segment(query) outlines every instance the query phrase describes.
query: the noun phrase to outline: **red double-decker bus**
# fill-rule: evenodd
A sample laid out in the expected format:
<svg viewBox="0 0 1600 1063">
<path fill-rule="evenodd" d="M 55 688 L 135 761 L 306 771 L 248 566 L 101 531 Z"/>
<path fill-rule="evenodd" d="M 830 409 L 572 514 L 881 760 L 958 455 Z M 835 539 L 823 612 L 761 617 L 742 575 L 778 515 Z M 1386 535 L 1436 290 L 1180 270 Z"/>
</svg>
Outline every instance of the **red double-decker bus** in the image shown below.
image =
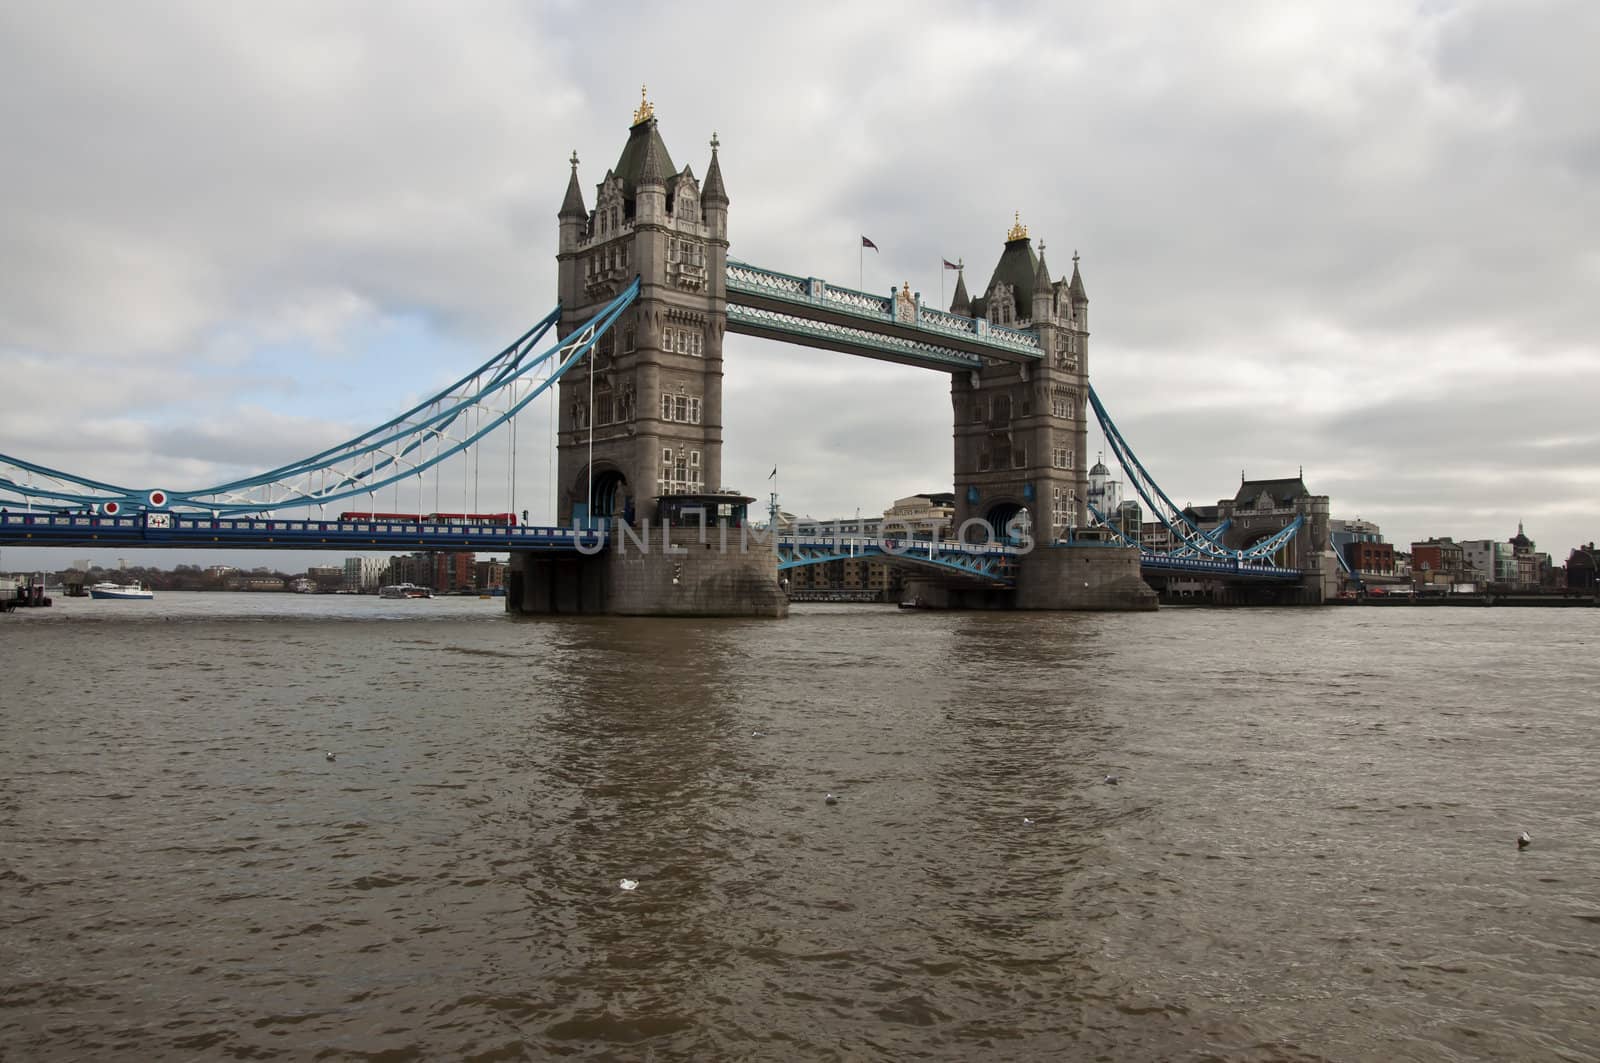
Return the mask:
<svg viewBox="0 0 1600 1063">
<path fill-rule="evenodd" d="M 427 514 L 353 511 L 347 511 L 340 514 L 339 521 L 353 522 L 418 523 L 457 525 L 475 524 L 516 526 L 518 522 L 517 515 L 512 512 L 488 513 L 431 513 Z"/>
<path fill-rule="evenodd" d="M 515 526 L 518 522 L 516 514 L 511 512 L 501 512 L 499 513 L 434 513 L 425 515 L 422 519 L 426 523 L 455 524 L 479 524 Z"/>
</svg>

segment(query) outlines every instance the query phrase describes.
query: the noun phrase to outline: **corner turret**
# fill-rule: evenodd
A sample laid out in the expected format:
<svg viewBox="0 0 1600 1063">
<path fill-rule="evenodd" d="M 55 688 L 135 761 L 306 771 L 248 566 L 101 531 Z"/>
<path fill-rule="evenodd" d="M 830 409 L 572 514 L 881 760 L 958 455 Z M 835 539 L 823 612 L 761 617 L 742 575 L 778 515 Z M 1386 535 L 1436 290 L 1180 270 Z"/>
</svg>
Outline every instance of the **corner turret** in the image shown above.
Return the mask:
<svg viewBox="0 0 1600 1063">
<path fill-rule="evenodd" d="M 1053 287 L 1045 257 L 1045 244 L 1041 241 L 1035 270 L 1032 306 L 1032 316 L 1036 321 L 1048 318 L 1053 310 L 1054 299 Z"/>
<path fill-rule="evenodd" d="M 575 149 L 570 157 L 571 171 L 565 196 L 558 215 L 559 223 L 559 250 L 574 250 L 582 235 L 588 216 L 577 172 L 579 160 Z"/>
<path fill-rule="evenodd" d="M 1087 329 L 1087 313 L 1088 299 L 1079 268 L 1079 254 L 1075 251 L 1073 257 L 1074 266 L 1068 289 L 1076 325 L 1081 330 Z"/>
<path fill-rule="evenodd" d="M 712 154 L 701 196 L 704 218 L 712 239 L 720 241 L 725 249 L 727 237 L 727 217 L 729 200 L 725 187 L 718 154 L 720 140 L 714 131 L 710 143 Z"/>
<path fill-rule="evenodd" d="M 958 270 L 958 277 L 952 302 L 949 308 L 950 312 L 964 316 L 972 316 L 972 310 L 971 301 L 964 280 L 964 268 Z"/>
</svg>

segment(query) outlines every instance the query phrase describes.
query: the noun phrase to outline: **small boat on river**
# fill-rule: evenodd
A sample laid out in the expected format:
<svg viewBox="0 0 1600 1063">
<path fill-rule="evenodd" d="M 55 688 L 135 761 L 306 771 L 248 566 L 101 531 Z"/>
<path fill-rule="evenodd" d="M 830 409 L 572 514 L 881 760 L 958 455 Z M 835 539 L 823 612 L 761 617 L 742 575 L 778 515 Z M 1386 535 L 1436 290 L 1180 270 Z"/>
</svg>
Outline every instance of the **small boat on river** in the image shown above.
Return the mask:
<svg viewBox="0 0 1600 1063">
<path fill-rule="evenodd" d="M 430 588 L 422 587 L 408 582 L 399 584 L 389 585 L 381 587 L 379 593 L 381 598 L 390 599 L 407 599 L 430 598 L 434 596 Z"/>
<path fill-rule="evenodd" d="M 144 587 L 141 583 L 121 584 L 110 582 L 102 582 L 89 586 L 88 591 L 90 598 L 98 600 L 153 600 L 154 590 Z"/>
</svg>

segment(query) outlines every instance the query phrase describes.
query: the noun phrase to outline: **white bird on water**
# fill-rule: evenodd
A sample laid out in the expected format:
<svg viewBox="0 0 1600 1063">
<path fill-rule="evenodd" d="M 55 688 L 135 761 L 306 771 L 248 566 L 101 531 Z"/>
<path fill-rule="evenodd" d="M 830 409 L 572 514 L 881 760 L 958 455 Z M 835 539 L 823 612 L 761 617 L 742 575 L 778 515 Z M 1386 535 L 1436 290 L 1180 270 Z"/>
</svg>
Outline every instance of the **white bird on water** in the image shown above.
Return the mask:
<svg viewBox="0 0 1600 1063">
<path fill-rule="evenodd" d="M 330 751 L 325 753 L 325 760 L 328 762 L 336 762 L 336 754 Z"/>
<path fill-rule="evenodd" d="M 1035 820 L 1028 817 L 1024 817 L 1022 821 L 1024 826 L 1030 826 L 1035 825 Z"/>
<path fill-rule="evenodd" d="M 825 804 L 830 805 L 836 805 L 838 802 L 838 798 L 830 792 L 825 795 Z"/>
<path fill-rule="evenodd" d="M 1118 785 L 1120 781 L 1118 776 L 1113 774 L 1107 774 L 1104 778 L 1104 783 L 1108 785 Z"/>
<path fill-rule="evenodd" d="M 1519 850 L 1525 849 L 1530 845 L 1532 840 L 1530 835 L 1525 831 L 1520 833 L 1517 839 L 1517 846 Z"/>
<path fill-rule="evenodd" d="M 620 888 L 624 891 L 633 891 L 638 887 L 638 881 L 624 878 L 619 882 Z"/>
</svg>

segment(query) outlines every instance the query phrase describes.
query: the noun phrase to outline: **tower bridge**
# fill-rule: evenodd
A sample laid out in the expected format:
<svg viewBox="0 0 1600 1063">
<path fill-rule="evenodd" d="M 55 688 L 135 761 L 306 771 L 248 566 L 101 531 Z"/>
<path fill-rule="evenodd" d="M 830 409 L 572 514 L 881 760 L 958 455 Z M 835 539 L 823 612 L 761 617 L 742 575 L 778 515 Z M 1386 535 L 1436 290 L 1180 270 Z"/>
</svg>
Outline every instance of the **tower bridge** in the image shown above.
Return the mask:
<svg viewBox="0 0 1600 1063">
<path fill-rule="evenodd" d="M 974 299 L 961 271 L 949 309 L 927 306 L 908 284 L 879 295 L 730 258 L 730 200 L 714 135 L 703 180 L 673 162 L 651 103 L 641 100 L 616 163 L 605 171 L 588 206 L 575 153 L 557 219 L 558 308 L 495 357 L 391 422 L 301 461 L 204 490 L 130 489 L 0 455 L 0 501 L 21 502 L 26 511 L 0 513 L 0 541 L 34 544 L 196 545 L 283 548 L 470 548 L 512 555 L 507 607 L 519 611 L 778 616 L 787 611 L 778 569 L 868 553 L 919 569 L 918 596 L 931 603 L 984 608 L 1153 609 L 1155 594 L 1141 578 L 1184 570 L 1313 587 L 1326 560 L 1326 520 L 1289 522 L 1244 541 L 1269 514 L 1243 499 L 1229 539 L 1210 535 L 1168 500 L 1123 440 L 1089 383 L 1089 300 L 1076 253 L 1069 273 L 1055 277 L 1018 218 L 1007 232 L 988 283 Z M 731 332 L 932 370 L 950 378 L 957 536 L 902 543 L 865 543 L 771 535 L 750 549 L 750 497 L 725 489 L 722 470 L 724 339 Z M 557 390 L 556 511 L 550 527 L 448 526 L 423 514 L 329 518 L 324 506 L 416 482 L 453 455 L 466 453 L 551 389 Z M 1114 533 L 1089 506 L 1086 433 L 1092 411 L 1125 471 L 1179 546 L 1159 556 Z M 1282 563 L 1289 542 L 1299 543 L 1293 566 Z M 639 530 L 661 529 L 654 549 Z"/>
</svg>

